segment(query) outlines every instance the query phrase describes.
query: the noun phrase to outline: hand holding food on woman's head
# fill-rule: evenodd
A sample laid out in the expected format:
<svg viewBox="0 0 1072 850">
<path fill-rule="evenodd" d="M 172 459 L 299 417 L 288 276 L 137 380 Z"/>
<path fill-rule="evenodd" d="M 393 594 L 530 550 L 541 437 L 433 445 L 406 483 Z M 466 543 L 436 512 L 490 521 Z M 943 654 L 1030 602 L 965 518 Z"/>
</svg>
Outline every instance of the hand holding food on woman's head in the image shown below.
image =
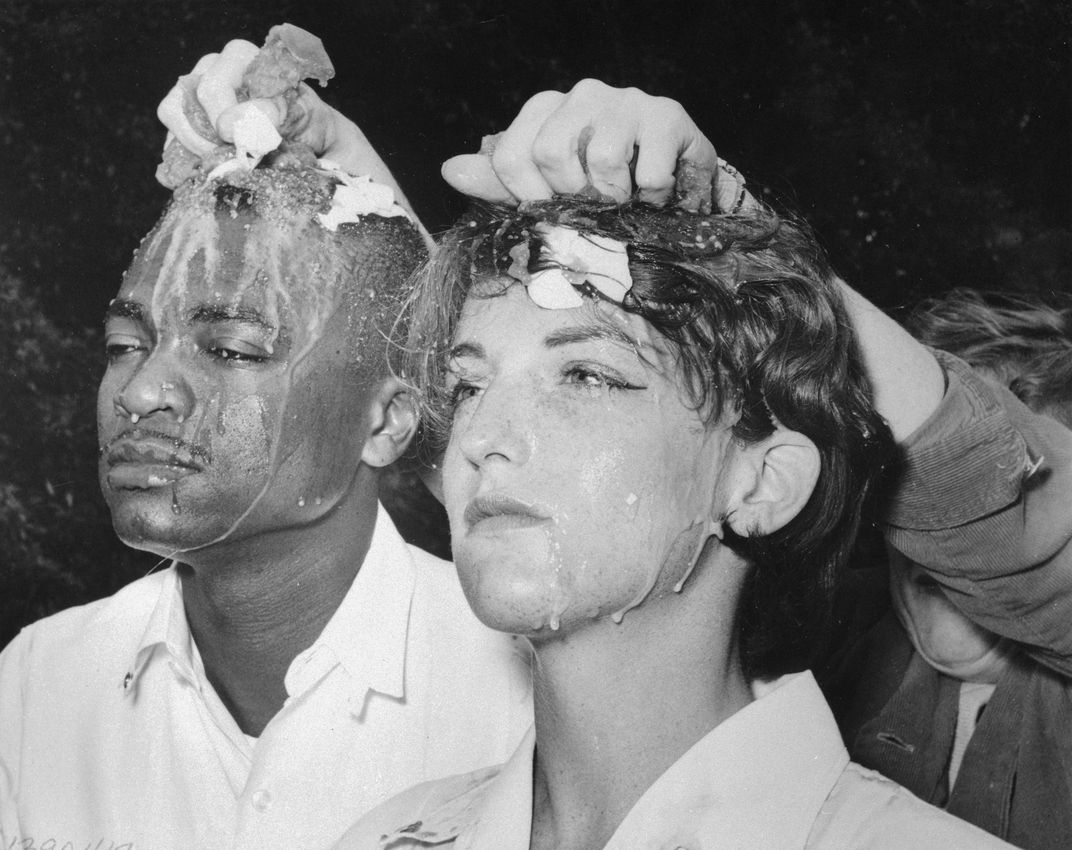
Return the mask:
<svg viewBox="0 0 1072 850">
<path fill-rule="evenodd" d="M 622 203 L 632 198 L 660 206 L 674 202 L 691 211 L 711 212 L 712 206 L 724 212 L 732 211 L 746 200 L 742 178 L 716 156 L 715 149 L 676 100 L 649 95 L 635 88 L 615 88 L 589 78 L 576 84 L 570 92 L 543 91 L 528 100 L 507 131 L 485 138 L 481 153 L 453 157 L 443 164 L 443 176 L 455 189 L 478 199 L 507 204 L 548 199 L 555 195 L 579 195 Z"/>
</svg>

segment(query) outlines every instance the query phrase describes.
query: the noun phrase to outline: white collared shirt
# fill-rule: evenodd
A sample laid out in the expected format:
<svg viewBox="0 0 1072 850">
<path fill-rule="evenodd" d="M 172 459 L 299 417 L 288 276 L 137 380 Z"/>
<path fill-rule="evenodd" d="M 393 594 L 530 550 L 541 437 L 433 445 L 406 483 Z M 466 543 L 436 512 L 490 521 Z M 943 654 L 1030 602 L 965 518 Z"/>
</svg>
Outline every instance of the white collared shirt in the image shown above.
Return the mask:
<svg viewBox="0 0 1072 850">
<path fill-rule="evenodd" d="M 1010 845 L 923 802 L 884 777 L 849 762 L 834 720 L 811 674 L 801 672 L 755 688 L 757 699 L 722 723 L 692 747 L 642 795 L 615 832 L 604 850 L 787 850 L 798 848 L 981 850 Z M 434 846 L 459 850 L 529 850 L 535 737 L 532 730 L 504 766 L 425 784 L 396 797 L 369 814 L 349 832 L 337 850 L 368 850 L 389 845 L 394 850 Z"/>
<path fill-rule="evenodd" d="M 285 678 L 287 702 L 256 741 L 243 734 L 208 682 L 186 620 L 178 577 L 173 568 L 137 581 L 110 598 L 47 618 L 25 629 L 0 656 L 0 847 L 68 847 L 72 850 L 142 850 L 220 848 L 329 848 L 356 818 L 390 796 L 418 782 L 505 760 L 532 722 L 527 647 L 478 623 L 466 603 L 451 565 L 405 544 L 381 507 L 368 554 L 348 594 L 314 645 L 294 658 Z"/>
</svg>

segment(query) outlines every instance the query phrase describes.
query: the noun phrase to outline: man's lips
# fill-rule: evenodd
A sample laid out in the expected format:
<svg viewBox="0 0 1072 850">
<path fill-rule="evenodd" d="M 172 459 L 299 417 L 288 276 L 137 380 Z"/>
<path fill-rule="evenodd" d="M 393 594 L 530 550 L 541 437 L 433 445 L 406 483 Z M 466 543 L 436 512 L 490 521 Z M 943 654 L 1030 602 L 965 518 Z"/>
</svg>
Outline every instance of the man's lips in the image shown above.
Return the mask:
<svg viewBox="0 0 1072 850">
<path fill-rule="evenodd" d="M 501 494 L 490 494 L 475 497 L 466 506 L 463 516 L 468 532 L 490 533 L 537 526 L 550 521 L 550 515 L 534 505 L 513 497 Z"/>
<path fill-rule="evenodd" d="M 112 441 L 105 449 L 105 461 L 108 467 L 106 476 L 109 484 L 116 489 L 149 489 L 167 486 L 182 478 L 202 471 L 203 465 L 195 458 L 195 449 L 182 441 L 159 433 L 136 430 L 127 433 Z"/>
</svg>

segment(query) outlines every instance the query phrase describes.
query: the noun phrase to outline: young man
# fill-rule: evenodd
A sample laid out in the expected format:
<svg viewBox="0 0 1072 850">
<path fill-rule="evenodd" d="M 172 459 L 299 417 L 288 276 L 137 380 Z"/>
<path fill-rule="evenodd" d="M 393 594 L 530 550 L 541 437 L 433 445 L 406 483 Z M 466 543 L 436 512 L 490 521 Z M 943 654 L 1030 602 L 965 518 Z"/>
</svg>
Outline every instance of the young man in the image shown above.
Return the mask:
<svg viewBox="0 0 1072 850">
<path fill-rule="evenodd" d="M 424 256 L 422 236 L 386 187 L 330 169 L 284 162 L 182 184 L 157 227 L 145 238 L 106 315 L 107 368 L 99 390 L 100 481 L 121 539 L 173 563 L 104 600 L 58 614 L 24 630 L 0 656 L 0 847 L 61 848 L 328 847 L 359 811 L 418 780 L 508 756 L 532 717 L 525 655 L 470 616 L 451 565 L 405 544 L 377 500 L 379 473 L 405 450 L 417 423 L 408 394 L 387 368 L 384 339 L 408 275 Z"/>
<path fill-rule="evenodd" d="M 975 455 L 954 451 L 931 459 L 934 477 L 919 487 L 915 500 L 903 500 L 892 518 L 888 599 L 876 606 L 887 613 L 843 655 L 826 685 L 853 758 L 892 777 L 923 798 L 1023 848 L 1063 848 L 1072 843 L 1072 653 L 1068 628 L 1072 567 L 1068 559 L 1068 494 L 1072 489 L 1072 432 L 1060 424 L 1072 422 L 1072 337 L 1069 312 L 1023 297 L 958 290 L 922 304 L 908 324 L 922 342 L 965 359 L 975 369 L 972 375 L 960 365 L 951 380 L 965 384 L 981 409 L 994 408 L 986 397 L 995 393 L 1014 432 L 996 427 L 968 431 Z M 866 570 L 855 576 L 882 586 L 885 570 Z M 1030 453 L 1018 456 L 1014 431 L 1026 440 Z M 942 440 L 954 450 L 958 439 L 951 432 Z M 961 498 L 934 498 L 955 488 Z M 936 444 L 933 429 L 920 437 Z"/>
</svg>

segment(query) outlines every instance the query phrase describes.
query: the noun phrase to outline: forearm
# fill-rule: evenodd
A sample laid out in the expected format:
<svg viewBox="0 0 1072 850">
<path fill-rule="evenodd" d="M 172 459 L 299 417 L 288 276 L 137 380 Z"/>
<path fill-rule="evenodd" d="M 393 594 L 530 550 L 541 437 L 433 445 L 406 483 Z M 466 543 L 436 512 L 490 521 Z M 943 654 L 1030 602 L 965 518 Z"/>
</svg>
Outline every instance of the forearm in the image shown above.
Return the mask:
<svg viewBox="0 0 1072 850">
<path fill-rule="evenodd" d="M 888 424 L 895 440 L 900 444 L 927 420 L 939 406 L 945 391 L 944 373 L 934 356 L 895 321 L 844 282 L 838 280 L 844 302 L 855 332 L 860 352 L 872 389 L 875 408 Z"/>
<path fill-rule="evenodd" d="M 887 536 L 893 546 L 931 571 L 954 603 L 980 625 L 1025 644 L 1039 660 L 1063 672 L 1072 673 L 1072 574 L 1072 433 L 1053 419 L 1033 413 L 1006 391 L 987 384 L 958 361 L 949 358 L 949 393 L 936 414 L 906 445 L 904 477 L 889 510 Z"/>
</svg>

